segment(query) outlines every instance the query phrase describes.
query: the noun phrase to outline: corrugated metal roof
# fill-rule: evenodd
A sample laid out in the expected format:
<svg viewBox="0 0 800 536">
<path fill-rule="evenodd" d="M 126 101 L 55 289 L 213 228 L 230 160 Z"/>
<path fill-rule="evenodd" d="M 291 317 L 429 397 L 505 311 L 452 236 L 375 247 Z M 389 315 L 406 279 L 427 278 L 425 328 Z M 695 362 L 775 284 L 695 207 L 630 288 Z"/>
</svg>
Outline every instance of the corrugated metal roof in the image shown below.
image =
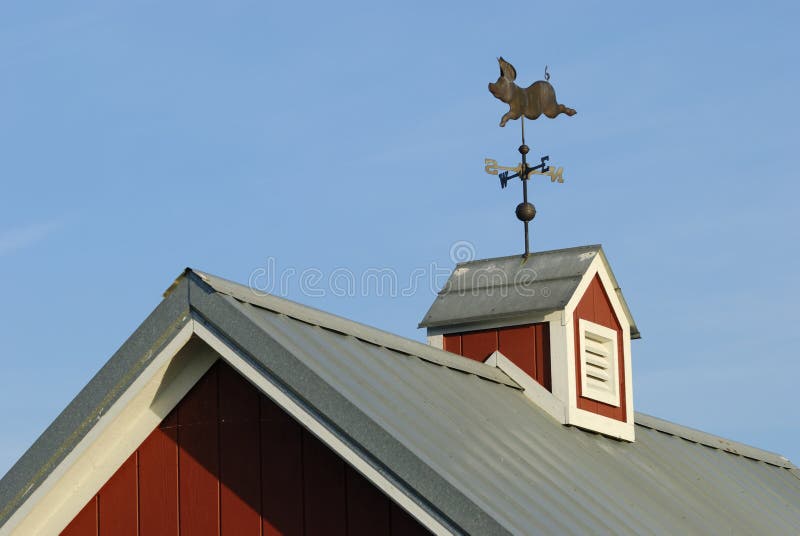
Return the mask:
<svg viewBox="0 0 800 536">
<path fill-rule="evenodd" d="M 346 324 L 324 327 L 293 317 L 275 301 L 264 308 L 241 301 L 247 292 L 204 275 L 206 282 L 238 299 L 232 303 L 321 378 L 476 505 L 512 533 L 671 533 L 787 534 L 800 532 L 800 482 L 792 465 L 783 457 L 645 416 L 636 416 L 646 424 L 637 426 L 635 443 L 627 443 L 559 424 L 532 403 L 519 389 L 485 379 L 483 374 L 465 374 L 414 355 L 391 350 L 393 341 L 374 337 L 368 342 L 351 335 Z M 446 512 L 448 497 L 429 497 L 432 502 Z M 383 462 L 392 468 L 391 456 Z"/>
<path fill-rule="evenodd" d="M 491 319 L 513 318 L 530 313 L 540 313 L 544 314 L 564 308 L 574 293 L 581 279 L 596 256 L 600 255 L 607 267 L 616 291 L 631 325 L 631 336 L 639 339 L 639 332 L 600 245 L 591 245 L 572 248 L 533 253 L 526 259 L 518 255 L 507 257 L 471 261 L 458 264 L 419 325 L 431 328 L 480 322 Z"/>
<path fill-rule="evenodd" d="M 190 270 L 168 297 L 0 482 L 0 527 L 85 434 L 108 407 L 109 395 L 135 379 L 142 363 L 189 314 L 254 363 L 258 371 L 292 397 L 409 496 L 455 532 L 476 534 L 587 533 L 674 533 L 800 534 L 800 476 L 786 458 L 638 414 L 635 443 L 623 442 L 557 423 L 527 398 L 517 385 L 496 369 L 278 298 L 256 295 L 251 289 Z"/>
</svg>

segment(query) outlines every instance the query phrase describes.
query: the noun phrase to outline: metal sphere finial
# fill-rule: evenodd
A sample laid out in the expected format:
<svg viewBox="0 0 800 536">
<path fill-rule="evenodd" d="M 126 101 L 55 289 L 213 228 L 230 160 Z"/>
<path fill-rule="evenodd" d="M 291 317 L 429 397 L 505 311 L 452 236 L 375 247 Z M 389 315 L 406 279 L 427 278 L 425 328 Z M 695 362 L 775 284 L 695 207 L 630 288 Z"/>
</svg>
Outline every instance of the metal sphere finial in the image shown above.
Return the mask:
<svg viewBox="0 0 800 536">
<path fill-rule="evenodd" d="M 519 220 L 527 223 L 533 220 L 536 214 L 536 210 L 534 205 L 529 202 L 523 202 L 517 206 L 515 211 L 516 215 Z"/>
</svg>

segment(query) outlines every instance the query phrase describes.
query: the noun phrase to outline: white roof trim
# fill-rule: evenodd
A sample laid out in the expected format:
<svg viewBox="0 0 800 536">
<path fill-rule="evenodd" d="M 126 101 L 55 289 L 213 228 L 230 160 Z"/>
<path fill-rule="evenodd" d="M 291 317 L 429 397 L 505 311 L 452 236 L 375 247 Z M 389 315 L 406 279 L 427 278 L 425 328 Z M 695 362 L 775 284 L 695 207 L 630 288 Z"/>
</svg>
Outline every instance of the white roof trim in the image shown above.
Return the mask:
<svg viewBox="0 0 800 536">
<path fill-rule="evenodd" d="M 740 443 L 677 424 L 642 413 L 636 411 L 635 418 L 635 423 L 640 426 L 652 429 L 690 441 L 730 453 L 757 460 L 788 469 L 797 470 L 790 460 L 782 455 Z"/>
<path fill-rule="evenodd" d="M 558 398 L 537 382 L 528 374 L 521 369 L 514 363 L 499 351 L 494 351 L 484 362 L 488 365 L 499 368 L 501 370 L 522 387 L 524 396 L 530 400 L 539 408 L 543 410 L 561 424 L 566 424 L 567 421 L 564 404 Z"/>
</svg>

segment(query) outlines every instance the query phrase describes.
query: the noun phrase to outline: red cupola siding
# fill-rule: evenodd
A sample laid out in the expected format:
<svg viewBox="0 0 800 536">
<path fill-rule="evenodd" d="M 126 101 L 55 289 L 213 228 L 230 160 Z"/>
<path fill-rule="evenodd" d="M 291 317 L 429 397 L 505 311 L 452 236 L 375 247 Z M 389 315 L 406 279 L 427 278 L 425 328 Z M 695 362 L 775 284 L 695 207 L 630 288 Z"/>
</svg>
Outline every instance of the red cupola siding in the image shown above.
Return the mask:
<svg viewBox="0 0 800 536">
<path fill-rule="evenodd" d="M 574 358 L 577 395 L 577 408 L 625 422 L 626 418 L 625 373 L 625 351 L 623 343 L 624 338 L 620 324 L 600 279 L 599 275 L 595 275 L 578 303 L 573 314 L 575 348 L 580 348 L 582 344 L 582 334 L 580 328 L 580 320 L 587 320 L 613 330 L 617 335 L 616 345 L 619 358 L 616 373 L 620 394 L 618 407 L 584 395 L 581 380 L 584 375 L 586 366 L 582 361 L 577 351 Z"/>
<path fill-rule="evenodd" d="M 458 265 L 420 324 L 427 329 L 430 345 L 500 368 L 525 389 L 525 394 L 563 424 L 570 424 L 631 441 L 634 437 L 630 368 L 630 339 L 640 337 L 600 245 L 574 248 L 536 253 L 527 257 L 517 256 L 466 262 Z"/>
<path fill-rule="evenodd" d="M 218 361 L 102 487 L 62 532 L 63 536 L 190 536 L 353 535 L 421 535 L 429 532 L 268 398 L 259 392 L 227 364 Z"/>
<path fill-rule="evenodd" d="M 551 386 L 549 328 L 547 323 L 534 323 L 481 330 L 450 333 L 443 335 L 443 349 L 483 363 L 494 351 L 499 351 L 523 371 L 549 391 Z"/>
</svg>

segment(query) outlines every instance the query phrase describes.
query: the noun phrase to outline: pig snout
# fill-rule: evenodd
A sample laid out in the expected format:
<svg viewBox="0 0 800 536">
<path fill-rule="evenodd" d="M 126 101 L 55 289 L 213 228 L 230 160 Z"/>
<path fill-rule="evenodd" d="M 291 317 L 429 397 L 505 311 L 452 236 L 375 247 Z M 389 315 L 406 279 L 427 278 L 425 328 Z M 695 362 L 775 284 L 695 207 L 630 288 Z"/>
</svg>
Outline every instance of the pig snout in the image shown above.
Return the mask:
<svg viewBox="0 0 800 536">
<path fill-rule="evenodd" d="M 488 86 L 489 90 L 494 97 L 499 99 L 502 101 L 506 101 L 503 97 L 501 88 L 495 83 L 489 83 Z"/>
</svg>

